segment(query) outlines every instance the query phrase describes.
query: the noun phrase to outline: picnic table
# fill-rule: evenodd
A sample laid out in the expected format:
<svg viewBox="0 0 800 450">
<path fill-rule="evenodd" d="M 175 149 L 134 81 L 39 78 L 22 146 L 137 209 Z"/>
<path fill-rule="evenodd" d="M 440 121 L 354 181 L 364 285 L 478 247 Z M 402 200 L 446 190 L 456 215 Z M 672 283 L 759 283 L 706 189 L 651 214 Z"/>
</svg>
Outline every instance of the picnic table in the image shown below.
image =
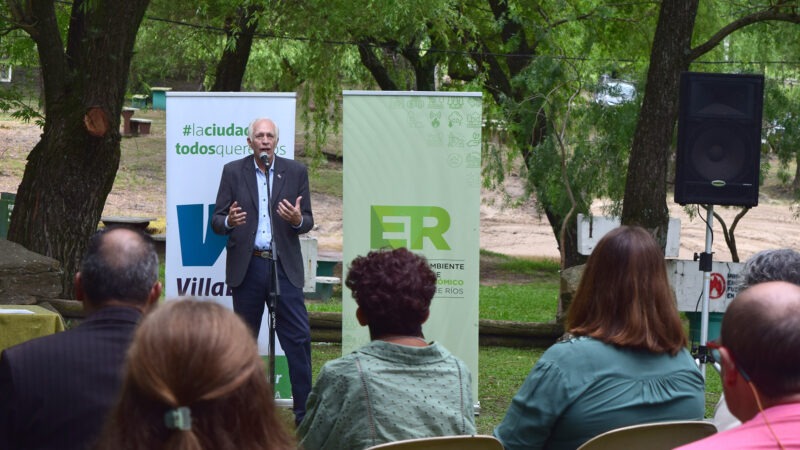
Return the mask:
<svg viewBox="0 0 800 450">
<path fill-rule="evenodd" d="M 140 217 L 118 216 L 104 216 L 100 219 L 106 227 L 117 225 L 124 225 L 145 230 L 149 227 L 150 222 L 157 220 L 155 217 Z"/>
<path fill-rule="evenodd" d="M 61 316 L 57 313 L 37 305 L 0 305 L 0 352 L 4 349 L 35 338 L 63 331 L 65 326 Z"/>
</svg>

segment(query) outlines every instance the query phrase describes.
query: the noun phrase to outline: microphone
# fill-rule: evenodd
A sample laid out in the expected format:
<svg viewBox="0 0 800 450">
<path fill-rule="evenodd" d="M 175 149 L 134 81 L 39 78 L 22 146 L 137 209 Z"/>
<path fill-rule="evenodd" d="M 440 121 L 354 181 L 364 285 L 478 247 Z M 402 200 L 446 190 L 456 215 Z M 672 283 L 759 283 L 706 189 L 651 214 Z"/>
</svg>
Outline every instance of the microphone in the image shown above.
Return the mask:
<svg viewBox="0 0 800 450">
<path fill-rule="evenodd" d="M 270 167 L 269 155 L 265 152 L 264 152 L 259 155 L 259 158 L 264 165 L 267 171 Z"/>
</svg>

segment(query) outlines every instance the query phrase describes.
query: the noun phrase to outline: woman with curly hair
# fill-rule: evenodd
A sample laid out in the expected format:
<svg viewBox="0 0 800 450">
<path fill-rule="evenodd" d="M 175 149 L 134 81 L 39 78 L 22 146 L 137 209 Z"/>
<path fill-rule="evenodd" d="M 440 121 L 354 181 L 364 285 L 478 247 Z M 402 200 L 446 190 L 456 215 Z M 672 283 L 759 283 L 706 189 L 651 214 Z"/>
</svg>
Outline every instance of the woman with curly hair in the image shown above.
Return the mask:
<svg viewBox="0 0 800 450">
<path fill-rule="evenodd" d="M 567 314 L 565 327 L 572 336 L 550 347 L 537 362 L 513 399 L 504 419 L 494 432 L 506 449 L 575 449 L 594 436 L 618 427 L 656 421 L 703 419 L 704 410 L 704 379 L 686 347 L 687 341 L 668 280 L 663 252 L 652 236 L 644 228 L 623 226 L 608 232 L 592 251 Z"/>
<path fill-rule="evenodd" d="M 293 437 L 277 414 L 263 361 L 258 354 L 256 342 L 244 322 L 230 310 L 211 301 L 176 300 L 167 302 L 145 317 L 137 330 L 128 353 L 121 397 L 112 412 L 96 448 L 120 450 L 132 449 L 229 450 L 287 450 L 295 448 Z"/>
<path fill-rule="evenodd" d="M 436 276 L 425 259 L 403 248 L 393 250 L 374 251 L 353 260 L 345 282 L 358 304 L 356 315 L 361 326 L 368 326 L 372 341 L 349 355 L 329 362 L 322 368 L 307 404 L 307 413 L 298 430 L 304 450 L 333 449 L 356 450 L 391 441 L 436 436 L 475 434 L 473 403 L 471 395 L 471 377 L 466 365 L 438 343 L 425 341 L 421 326 L 428 319 L 430 304 L 436 290 Z"/>
</svg>

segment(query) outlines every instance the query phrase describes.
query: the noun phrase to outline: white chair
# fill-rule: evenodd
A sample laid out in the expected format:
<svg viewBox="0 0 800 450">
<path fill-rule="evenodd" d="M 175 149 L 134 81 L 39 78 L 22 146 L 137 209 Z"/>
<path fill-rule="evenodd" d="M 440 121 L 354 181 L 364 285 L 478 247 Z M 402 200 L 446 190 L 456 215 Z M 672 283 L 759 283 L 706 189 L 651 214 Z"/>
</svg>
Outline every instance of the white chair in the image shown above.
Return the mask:
<svg viewBox="0 0 800 450">
<path fill-rule="evenodd" d="M 455 450 L 503 450 L 503 447 L 499 440 L 492 436 L 482 435 L 467 435 L 465 436 L 457 436 L 435 437 L 405 440 L 382 444 L 370 447 L 366 450 Z"/>
<path fill-rule="evenodd" d="M 653 450 L 668 450 L 709 436 L 717 432 L 716 428 L 711 422 L 703 421 L 669 421 L 665 422 L 649 423 L 623 427 L 611 430 L 594 437 L 580 446 L 578 450 L 644 449 Z"/>
</svg>

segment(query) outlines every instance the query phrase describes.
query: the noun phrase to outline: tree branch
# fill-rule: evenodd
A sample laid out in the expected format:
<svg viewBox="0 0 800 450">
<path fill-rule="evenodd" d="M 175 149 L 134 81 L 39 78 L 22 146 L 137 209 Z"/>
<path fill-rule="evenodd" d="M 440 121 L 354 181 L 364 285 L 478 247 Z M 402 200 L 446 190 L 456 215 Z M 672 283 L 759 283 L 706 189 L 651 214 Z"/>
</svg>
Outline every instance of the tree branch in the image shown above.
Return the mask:
<svg viewBox="0 0 800 450">
<path fill-rule="evenodd" d="M 381 89 L 387 91 L 399 90 L 397 84 L 391 78 L 385 66 L 376 56 L 373 50 L 375 44 L 369 40 L 362 40 L 358 45 L 358 50 L 362 63 L 369 71 L 371 73 Z"/>
<path fill-rule="evenodd" d="M 35 35 L 38 21 L 32 11 L 32 4 L 28 1 L 23 1 L 7 0 L 6 3 L 9 9 L 10 15 L 14 22 L 15 26 L 26 31 L 35 41 Z"/>
<path fill-rule="evenodd" d="M 729 35 L 738 30 L 752 24 L 765 21 L 781 21 L 793 23 L 800 23 L 800 16 L 793 7 L 787 12 L 782 11 L 783 7 L 789 8 L 788 2 L 779 2 L 768 9 L 760 11 L 754 13 L 743 17 L 728 24 L 712 36 L 705 42 L 691 49 L 688 60 L 693 61 L 697 59 L 714 48 L 724 39 Z"/>
<path fill-rule="evenodd" d="M 723 234 L 733 262 L 739 262 L 740 260 L 736 243 L 735 234 L 735 229 L 740 221 L 749 211 L 752 207 L 743 207 L 736 215 L 729 229 L 723 219 L 715 210 L 713 214 L 715 218 L 720 224 L 723 230 Z"/>
</svg>

